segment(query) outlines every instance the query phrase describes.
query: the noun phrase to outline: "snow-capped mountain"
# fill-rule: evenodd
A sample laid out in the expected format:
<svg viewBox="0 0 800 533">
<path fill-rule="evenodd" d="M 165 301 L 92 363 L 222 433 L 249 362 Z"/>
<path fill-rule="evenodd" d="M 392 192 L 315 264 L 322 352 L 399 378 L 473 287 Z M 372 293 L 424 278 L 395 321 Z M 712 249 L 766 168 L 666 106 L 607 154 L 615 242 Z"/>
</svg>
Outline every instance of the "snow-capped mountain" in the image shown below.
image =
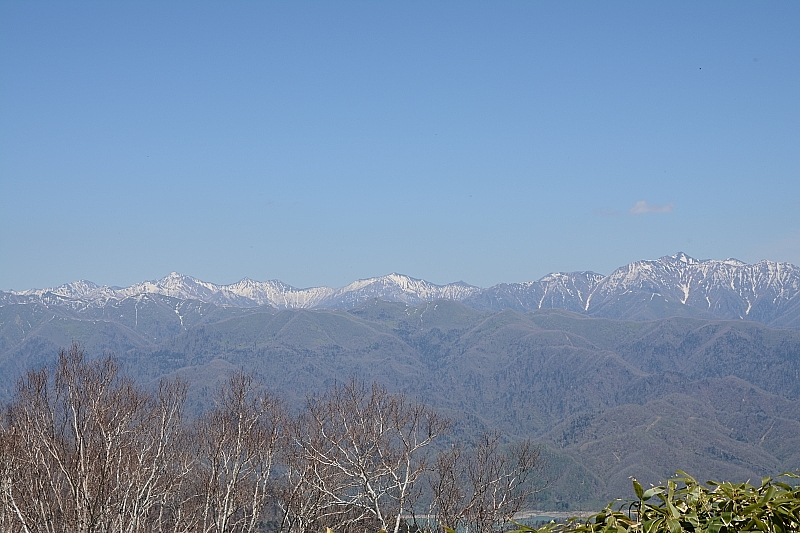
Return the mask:
<svg viewBox="0 0 800 533">
<path fill-rule="evenodd" d="M 174 272 L 159 280 L 142 282 L 125 288 L 102 287 L 87 281 L 79 281 L 54 288 L 0 293 L 0 303 L 37 303 L 75 310 L 96 308 L 144 295 L 157 295 L 184 301 L 198 301 L 219 306 L 244 308 L 266 306 L 282 309 L 305 308 L 353 308 L 371 299 L 403 302 L 412 305 L 439 299 L 461 301 L 473 307 L 493 310 L 509 308 L 524 312 L 544 308 L 554 308 L 617 319 L 648 319 L 675 315 L 752 320 L 775 326 L 800 327 L 800 268 L 791 264 L 769 261 L 747 264 L 735 259 L 701 261 L 679 253 L 654 260 L 637 261 L 619 268 L 607 276 L 592 272 L 552 273 L 536 281 L 502 284 L 483 289 L 461 282 L 439 285 L 396 273 L 357 281 L 341 288 L 317 287 L 299 289 L 276 280 L 260 282 L 246 278 L 231 285 L 217 285 Z"/>
<path fill-rule="evenodd" d="M 632 309 L 643 304 L 647 299 L 680 305 L 706 315 L 729 319 L 749 319 L 773 325 L 800 326 L 796 317 L 800 299 L 800 269 L 793 264 L 767 261 L 763 261 L 750 265 L 735 259 L 700 261 L 681 253 L 656 260 L 638 261 L 620 268 L 599 282 L 586 303 L 585 312 L 621 318 Z M 794 316 L 793 323 L 781 317 L 787 313 Z"/>
<path fill-rule="evenodd" d="M 326 307 L 332 307 L 349 308 L 354 307 L 367 300 L 375 298 L 383 300 L 398 301 L 410 304 L 415 304 L 440 299 L 446 299 L 460 301 L 481 291 L 481 289 L 462 282 L 458 282 L 440 286 L 422 280 L 399 274 L 394 273 L 386 276 L 356 281 L 336 291 L 329 296 L 324 303 Z"/>
<path fill-rule="evenodd" d="M 147 281 L 124 288 L 117 289 L 84 281 L 75 282 L 54 288 L 0 293 L 0 303 L 37 301 L 59 305 L 74 303 L 73 307 L 79 308 L 105 305 L 110 300 L 120 300 L 145 295 L 158 295 L 184 300 L 198 300 L 203 302 L 232 307 L 253 307 L 266 305 L 280 309 L 301 308 L 349 308 L 373 298 L 414 304 L 439 299 L 462 300 L 482 290 L 461 282 L 445 285 L 436 285 L 426 281 L 399 274 L 395 274 L 356 281 L 342 288 L 318 287 L 299 289 L 276 280 L 261 282 L 246 278 L 236 283 L 228 285 L 218 285 L 174 272 L 159 280 Z"/>
<path fill-rule="evenodd" d="M 310 308 L 317 307 L 335 291 L 328 287 L 318 287 L 302 289 L 298 289 L 276 280 L 260 282 L 246 278 L 236 283 L 226 287 L 235 294 L 249 299 L 257 305 L 268 305 L 278 308 Z"/>
<path fill-rule="evenodd" d="M 571 273 L 555 273 L 549 274 L 537 281 L 497 285 L 484 290 L 466 300 L 468 304 L 478 308 L 495 309 L 511 308 L 520 311 L 527 311 L 545 308 L 558 308 L 576 312 L 584 312 L 586 308 L 586 302 L 604 276 L 594 272 L 573 272 Z"/>
</svg>

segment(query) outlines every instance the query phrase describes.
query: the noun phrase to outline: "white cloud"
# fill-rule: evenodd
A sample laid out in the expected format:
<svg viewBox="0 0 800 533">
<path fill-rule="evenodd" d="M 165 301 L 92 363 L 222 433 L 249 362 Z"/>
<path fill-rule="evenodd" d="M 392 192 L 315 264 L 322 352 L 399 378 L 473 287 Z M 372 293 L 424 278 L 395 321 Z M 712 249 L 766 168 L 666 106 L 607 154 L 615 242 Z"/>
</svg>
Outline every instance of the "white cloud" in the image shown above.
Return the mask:
<svg viewBox="0 0 800 533">
<path fill-rule="evenodd" d="M 644 200 L 639 200 L 628 210 L 628 214 L 637 215 L 652 213 L 671 213 L 674 209 L 674 203 L 670 202 L 664 205 L 650 205 Z"/>
</svg>

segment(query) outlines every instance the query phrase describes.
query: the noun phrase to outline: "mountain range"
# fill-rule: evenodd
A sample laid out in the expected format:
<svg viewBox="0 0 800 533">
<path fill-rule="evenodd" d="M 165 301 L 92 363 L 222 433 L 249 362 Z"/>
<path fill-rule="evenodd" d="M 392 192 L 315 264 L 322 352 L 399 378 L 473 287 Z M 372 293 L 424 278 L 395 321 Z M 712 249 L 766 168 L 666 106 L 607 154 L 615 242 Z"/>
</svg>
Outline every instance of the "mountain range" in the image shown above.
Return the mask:
<svg viewBox="0 0 800 533">
<path fill-rule="evenodd" d="M 535 282 L 496 285 L 485 290 L 462 283 L 441 286 L 397 274 L 355 282 L 343 288 L 296 289 L 276 281 L 216 285 L 177 274 L 125 288 L 103 287 L 80 281 L 53 289 L 0 292 L 0 403 L 12 398 L 16 380 L 30 369 L 53 364 L 59 349 L 78 340 L 93 358 L 113 352 L 131 377 L 150 387 L 164 377 L 181 377 L 190 383 L 187 412 L 200 413 L 214 401 L 213 390 L 231 370 L 248 369 L 291 406 L 299 407 L 308 395 L 355 375 L 421 399 L 457 422 L 455 438 L 469 440 L 483 430 L 501 430 L 508 440 L 531 438 L 544 447 L 555 481 L 540 497 L 541 505 L 557 509 L 602 505 L 612 498 L 630 496 L 630 475 L 646 483 L 657 483 L 682 468 L 702 479 L 748 480 L 800 468 L 800 337 L 798 268 L 787 263 L 698 260 L 680 254 L 633 263 L 604 276 L 590 272 L 551 274 Z"/>
<path fill-rule="evenodd" d="M 642 320 L 673 316 L 751 320 L 776 327 L 800 328 L 800 268 L 791 264 L 764 260 L 754 264 L 747 264 L 736 259 L 716 260 L 699 260 L 680 253 L 653 260 L 637 261 L 619 268 L 607 276 L 588 271 L 550 274 L 536 281 L 517 283 L 505 283 L 484 289 L 461 282 L 441 285 L 395 273 L 380 277 L 359 280 L 340 288 L 318 287 L 298 289 L 277 280 L 260 282 L 246 278 L 231 285 L 217 285 L 174 272 L 159 280 L 142 282 L 125 288 L 100 286 L 88 281 L 78 281 L 54 288 L 19 291 L 0 291 L 0 303 L 39 303 L 78 311 L 102 307 L 129 299 L 140 299 L 146 295 L 158 295 L 230 307 L 246 308 L 268 306 L 278 309 L 351 309 L 373 298 L 416 305 L 439 299 L 460 301 L 473 308 L 484 310 L 512 309 L 523 312 L 539 309 L 555 308 L 606 318 Z"/>
</svg>

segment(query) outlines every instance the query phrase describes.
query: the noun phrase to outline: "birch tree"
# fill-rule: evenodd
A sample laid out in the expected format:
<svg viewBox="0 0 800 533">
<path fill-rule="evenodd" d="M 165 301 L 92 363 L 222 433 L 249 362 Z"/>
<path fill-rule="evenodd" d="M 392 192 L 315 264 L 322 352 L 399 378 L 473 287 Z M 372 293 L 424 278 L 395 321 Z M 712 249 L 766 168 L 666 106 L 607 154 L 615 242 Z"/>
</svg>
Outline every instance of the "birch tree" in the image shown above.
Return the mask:
<svg viewBox="0 0 800 533">
<path fill-rule="evenodd" d="M 404 395 L 390 394 L 376 383 L 369 387 L 355 378 L 345 384 L 335 386 L 323 395 L 310 398 L 292 433 L 293 460 L 288 463 L 289 477 L 293 476 L 296 499 L 288 501 L 287 512 L 302 532 L 311 526 L 347 530 L 356 525 L 398 533 L 403 523 L 403 518 L 410 510 L 420 493 L 417 483 L 428 470 L 424 450 L 449 426 L 449 422 L 423 404 L 409 400 Z"/>
<path fill-rule="evenodd" d="M 500 449 L 500 433 L 483 433 L 473 447 L 466 448 L 455 445 L 439 454 L 430 481 L 430 505 L 426 525 L 432 524 L 441 529 L 445 527 L 469 533 L 488 533 L 505 524 L 530 501 L 532 496 L 543 487 L 535 485 L 544 468 L 544 464 L 540 457 L 540 449 L 525 441 Z"/>
<path fill-rule="evenodd" d="M 216 407 L 199 419 L 192 432 L 197 460 L 194 488 L 198 500 L 194 502 L 193 530 L 203 533 L 252 532 L 260 528 L 264 509 L 274 496 L 272 472 L 283 437 L 283 426 L 286 418 L 282 402 L 258 386 L 252 374 L 237 372 L 217 392 Z"/>
<path fill-rule="evenodd" d="M 134 386 L 130 380 L 120 376 L 118 364 L 110 357 L 94 362 L 86 362 L 81 346 L 74 344 L 68 351 L 62 350 L 53 377 L 44 369 L 30 372 L 18 383 L 15 402 L 10 405 L 3 430 L 5 447 L 12 455 L 3 470 L 2 494 L 4 509 L 3 520 L 14 522 L 11 530 L 28 531 L 89 533 L 93 532 L 132 533 L 152 530 L 152 515 L 164 514 L 160 507 L 180 485 L 180 473 L 176 478 L 173 440 L 180 431 L 185 386 L 178 382 L 163 382 L 157 396 L 152 396 Z"/>
</svg>

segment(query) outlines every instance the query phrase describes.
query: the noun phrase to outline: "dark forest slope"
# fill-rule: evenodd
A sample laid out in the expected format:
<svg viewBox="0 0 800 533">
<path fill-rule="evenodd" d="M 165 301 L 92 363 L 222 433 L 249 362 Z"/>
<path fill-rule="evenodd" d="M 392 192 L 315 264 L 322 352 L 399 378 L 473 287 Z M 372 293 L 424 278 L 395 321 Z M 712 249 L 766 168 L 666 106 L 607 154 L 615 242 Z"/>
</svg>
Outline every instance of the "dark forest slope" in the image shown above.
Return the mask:
<svg viewBox="0 0 800 533">
<path fill-rule="evenodd" d="M 53 361 L 58 348 L 80 340 L 94 356 L 112 350 L 123 362 L 128 372 L 147 383 L 166 375 L 181 375 L 193 382 L 189 409 L 199 411 L 210 403 L 209 393 L 230 369 L 255 370 L 268 386 L 297 406 L 309 393 L 356 375 L 423 399 L 459 422 L 459 438 L 466 438 L 484 428 L 498 428 L 511 438 L 533 437 L 549 447 L 552 465 L 562 476 L 545 496 L 552 506 L 558 501 L 603 500 L 628 493 L 628 475 L 653 484 L 682 468 L 703 478 L 746 479 L 800 467 L 800 331 L 771 329 L 751 322 L 677 318 L 633 322 L 589 317 L 560 310 L 484 312 L 447 299 L 417 306 L 373 300 L 351 310 L 277 310 L 270 308 L 231 309 L 196 303 L 194 315 L 175 306 L 188 304 L 163 296 L 136 306 L 133 327 L 129 310 L 87 317 L 77 313 L 55 315 L 29 303 L 0 306 L 0 370 L 6 399 L 11 394 L 13 381 L 26 369 Z"/>
</svg>

